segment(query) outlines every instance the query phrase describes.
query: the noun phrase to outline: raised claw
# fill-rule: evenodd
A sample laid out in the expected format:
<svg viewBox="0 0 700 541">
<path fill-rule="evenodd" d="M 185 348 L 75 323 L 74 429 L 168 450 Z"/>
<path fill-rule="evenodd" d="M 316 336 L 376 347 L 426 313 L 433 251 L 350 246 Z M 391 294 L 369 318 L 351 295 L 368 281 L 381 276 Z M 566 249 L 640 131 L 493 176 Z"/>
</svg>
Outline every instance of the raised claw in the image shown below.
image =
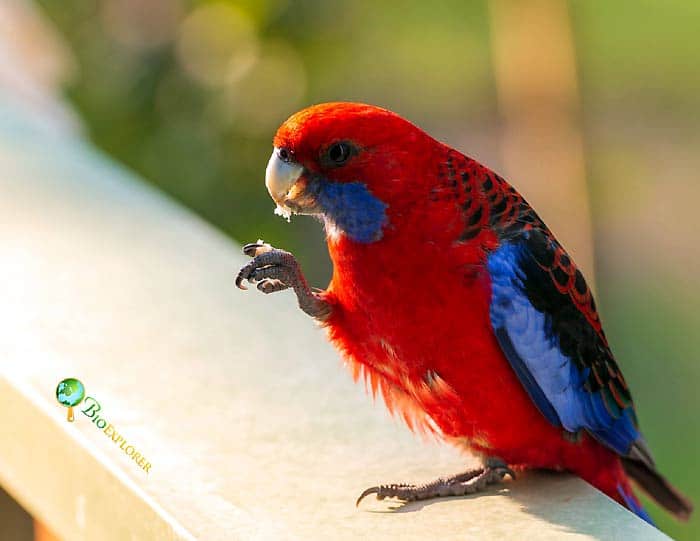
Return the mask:
<svg viewBox="0 0 700 541">
<path fill-rule="evenodd" d="M 302 273 L 298 263 L 291 253 L 275 248 L 261 240 L 256 241 L 258 242 L 246 244 L 243 248 L 244 254 L 253 258 L 239 272 L 235 280 L 236 287 L 242 290 L 249 289 L 242 283 L 246 280 L 251 283 L 257 282 L 256 286 L 262 293 L 271 293 L 291 288 L 295 291 L 299 307 L 306 313 L 319 321 L 325 321 L 331 314 L 331 305 L 319 295 L 311 291 Z"/>
<path fill-rule="evenodd" d="M 245 245 L 243 249 L 246 255 L 253 256 L 253 259 L 240 269 L 235 281 L 237 288 L 244 290 L 248 290 L 243 284 L 244 279 L 250 282 L 258 282 L 266 278 L 279 279 L 287 283 L 292 279 L 291 274 L 298 265 L 292 254 L 275 248 L 259 240 L 258 242 Z M 289 285 L 294 286 L 291 282 Z M 304 279 L 299 278 L 300 281 Z"/>
</svg>

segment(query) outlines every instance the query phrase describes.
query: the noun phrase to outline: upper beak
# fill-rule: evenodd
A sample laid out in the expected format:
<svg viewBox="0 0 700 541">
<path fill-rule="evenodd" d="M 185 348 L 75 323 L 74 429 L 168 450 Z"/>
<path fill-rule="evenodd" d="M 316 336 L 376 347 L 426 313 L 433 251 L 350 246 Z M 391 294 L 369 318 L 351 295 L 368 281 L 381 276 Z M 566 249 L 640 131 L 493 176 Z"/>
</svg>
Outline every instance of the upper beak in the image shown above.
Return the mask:
<svg viewBox="0 0 700 541">
<path fill-rule="evenodd" d="M 265 183 L 269 193 L 277 205 L 276 213 L 288 217 L 292 212 L 299 213 L 306 213 L 313 212 L 314 206 L 313 196 L 306 192 L 307 183 L 303 175 L 304 167 L 298 163 L 280 158 L 278 149 L 275 148 L 266 168 Z"/>
<path fill-rule="evenodd" d="M 279 205 L 283 205 L 290 191 L 301 175 L 303 171 L 303 166 L 290 161 L 283 161 L 279 156 L 277 147 L 275 148 L 267 165 L 265 177 L 265 183 L 269 193 L 275 202 Z"/>
</svg>

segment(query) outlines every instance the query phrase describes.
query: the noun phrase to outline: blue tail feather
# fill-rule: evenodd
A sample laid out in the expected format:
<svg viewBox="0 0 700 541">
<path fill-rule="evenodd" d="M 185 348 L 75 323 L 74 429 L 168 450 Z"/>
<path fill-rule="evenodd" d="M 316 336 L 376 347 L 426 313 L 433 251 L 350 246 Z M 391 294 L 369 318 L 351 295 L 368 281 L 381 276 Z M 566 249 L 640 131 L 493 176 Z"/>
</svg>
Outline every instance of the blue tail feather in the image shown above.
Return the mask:
<svg viewBox="0 0 700 541">
<path fill-rule="evenodd" d="M 647 512 L 630 492 L 626 491 L 624 487 L 618 484 L 617 488 L 619 493 L 623 499 L 628 509 L 634 513 L 642 519 L 653 526 L 656 526 L 654 522 L 650 516 Z"/>
</svg>

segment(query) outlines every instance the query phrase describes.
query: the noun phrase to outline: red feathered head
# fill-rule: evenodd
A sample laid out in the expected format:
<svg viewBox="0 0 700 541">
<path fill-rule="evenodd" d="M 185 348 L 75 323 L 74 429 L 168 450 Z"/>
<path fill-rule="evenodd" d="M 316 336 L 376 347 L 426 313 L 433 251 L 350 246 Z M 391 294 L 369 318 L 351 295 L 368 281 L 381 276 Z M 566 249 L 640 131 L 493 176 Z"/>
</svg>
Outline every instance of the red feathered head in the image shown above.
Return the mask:
<svg viewBox="0 0 700 541">
<path fill-rule="evenodd" d="M 266 171 L 266 185 L 281 214 L 288 215 L 292 213 L 323 215 L 326 221 L 358 242 L 371 242 L 381 237 L 383 229 L 394 215 L 413 205 L 429 186 L 430 178 L 425 168 L 440 145 L 423 131 L 391 111 L 366 104 L 337 102 L 312 106 L 293 115 L 280 127 L 274 139 L 274 150 Z"/>
</svg>

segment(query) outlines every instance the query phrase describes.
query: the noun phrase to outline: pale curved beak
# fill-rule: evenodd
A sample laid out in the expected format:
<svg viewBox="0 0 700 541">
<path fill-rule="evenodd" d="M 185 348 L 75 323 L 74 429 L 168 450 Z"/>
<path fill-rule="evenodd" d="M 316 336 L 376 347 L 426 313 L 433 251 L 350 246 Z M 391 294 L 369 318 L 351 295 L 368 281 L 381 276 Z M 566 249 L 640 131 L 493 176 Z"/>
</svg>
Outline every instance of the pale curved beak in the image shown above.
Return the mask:
<svg viewBox="0 0 700 541">
<path fill-rule="evenodd" d="M 279 155 L 279 149 L 275 148 L 266 168 L 265 180 L 265 184 L 272 198 L 277 204 L 279 208 L 290 210 L 285 204 L 292 189 L 302 174 L 304 167 L 294 162 L 282 160 Z"/>
</svg>

